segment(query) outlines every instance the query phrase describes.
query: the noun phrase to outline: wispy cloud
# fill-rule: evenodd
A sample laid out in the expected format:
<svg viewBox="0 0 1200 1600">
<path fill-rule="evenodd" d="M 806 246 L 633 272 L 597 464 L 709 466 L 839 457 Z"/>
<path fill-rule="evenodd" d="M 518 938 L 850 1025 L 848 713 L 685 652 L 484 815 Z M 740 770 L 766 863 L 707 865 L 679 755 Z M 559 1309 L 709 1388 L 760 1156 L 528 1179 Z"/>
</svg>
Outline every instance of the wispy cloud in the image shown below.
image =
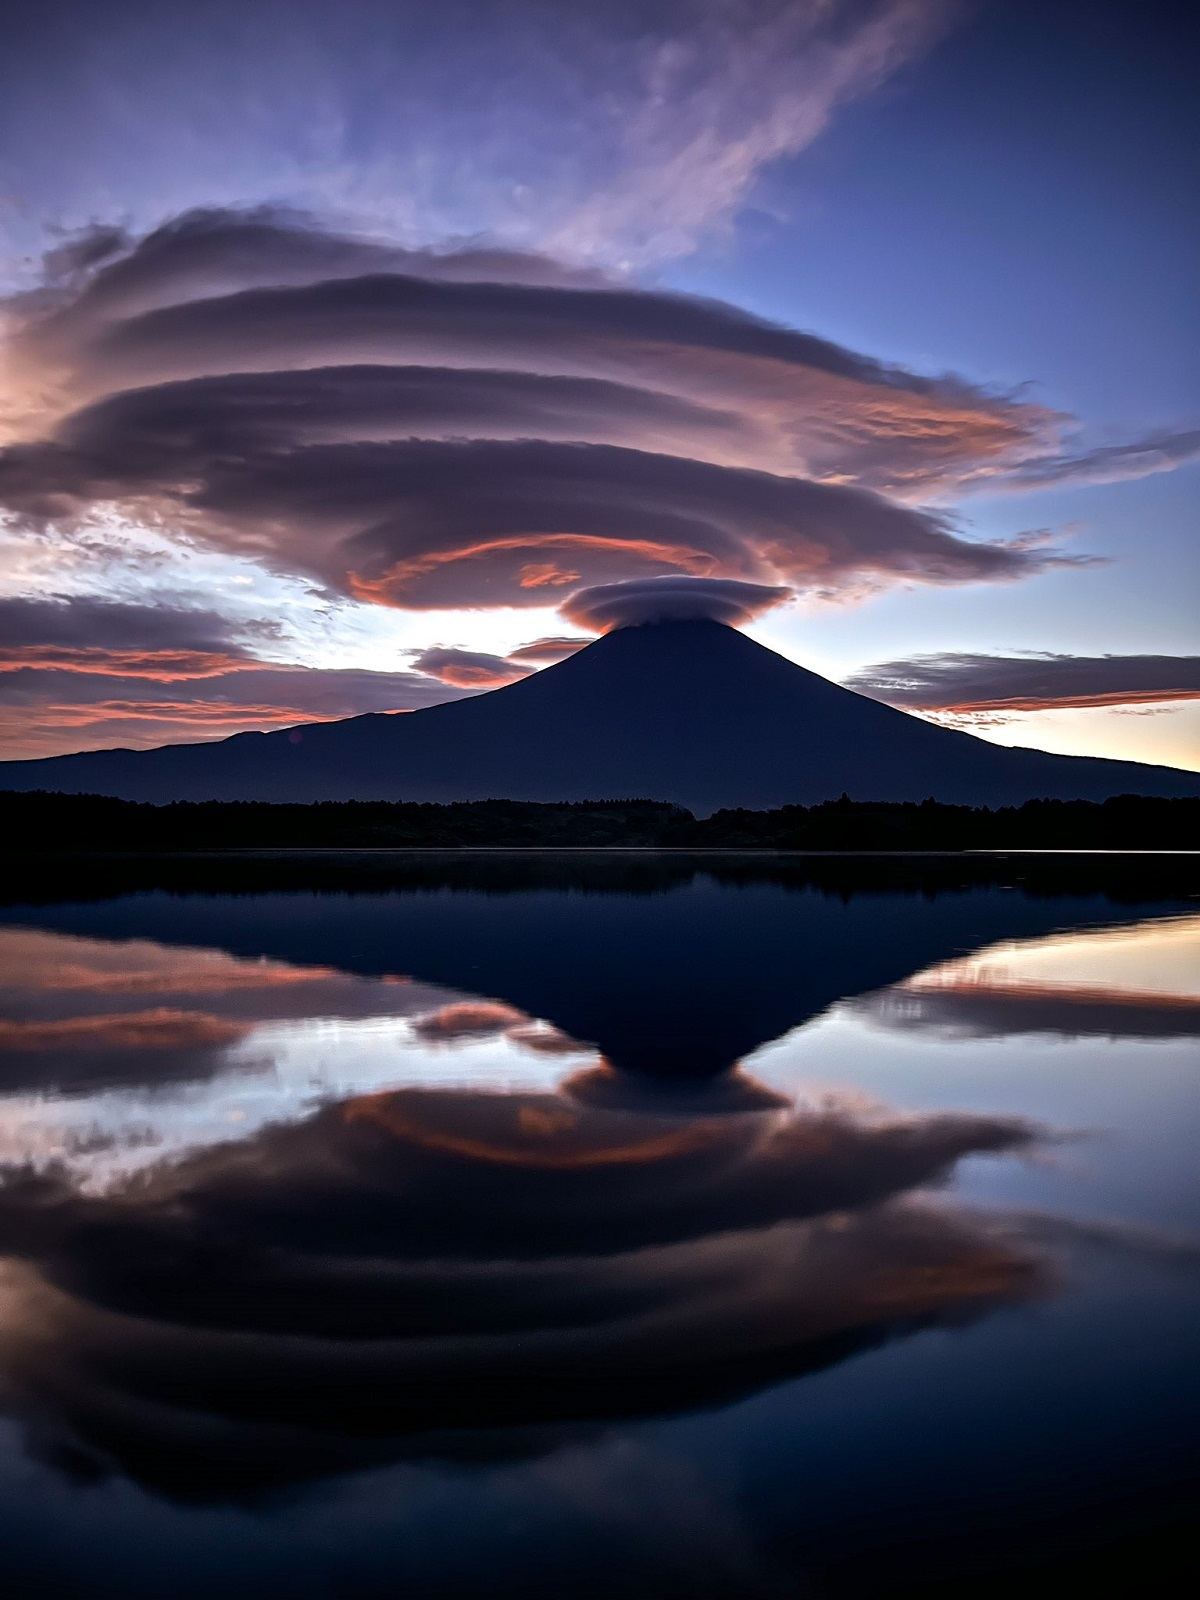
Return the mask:
<svg viewBox="0 0 1200 1600">
<path fill-rule="evenodd" d="M 318 0 L 211 0 L 200 28 L 190 10 L 170 1 L 97 10 L 66 0 L 48 0 L 39 24 L 11 30 L 0 110 L 0 143 L 10 150 L 18 203 L 5 219 L 19 238 L 22 211 L 37 213 L 45 185 L 66 222 L 86 223 L 120 171 L 124 202 L 140 225 L 181 205 L 290 196 L 371 216 L 390 230 L 422 238 L 480 234 L 607 264 L 656 262 L 691 251 L 702 236 L 729 223 L 770 163 L 809 147 L 843 106 L 867 94 L 926 51 L 960 10 L 951 0 L 619 0 L 589 8 L 521 0 L 500 7 L 458 0 L 432 8 L 400 0 L 360 0 L 335 12 Z M 48 146 L 38 133 L 48 118 L 79 136 Z M 94 230 L 87 243 L 91 260 L 110 242 L 109 230 Z M 81 251 L 67 247 L 59 262 L 77 264 Z"/>
<path fill-rule="evenodd" d="M 766 166 L 804 150 L 822 133 L 839 108 L 869 92 L 929 47 L 958 8 L 935 0 L 885 0 L 815 5 L 789 0 L 732 0 L 724 4 L 693 4 L 667 9 L 663 30 L 637 40 L 603 102 L 586 195 L 547 220 L 544 243 L 571 256 L 636 265 L 689 253 L 707 231 L 728 224 Z"/>
<path fill-rule="evenodd" d="M 1172 471 L 1200 460 L 1200 427 L 1176 430 L 1160 430 L 1131 440 L 1075 451 L 1068 449 L 998 471 L 994 477 L 985 472 L 974 486 L 984 490 L 1031 491 L 1061 487 L 1108 484 L 1133 480 Z"/>
</svg>

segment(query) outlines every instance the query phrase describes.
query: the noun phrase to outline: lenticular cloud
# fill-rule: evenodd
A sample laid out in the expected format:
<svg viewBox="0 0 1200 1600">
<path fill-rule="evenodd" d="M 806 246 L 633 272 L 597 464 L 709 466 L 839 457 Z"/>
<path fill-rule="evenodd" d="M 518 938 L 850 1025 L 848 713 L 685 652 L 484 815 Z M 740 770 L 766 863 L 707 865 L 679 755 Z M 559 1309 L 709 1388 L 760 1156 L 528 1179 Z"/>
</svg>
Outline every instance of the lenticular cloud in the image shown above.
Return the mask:
<svg viewBox="0 0 1200 1600">
<path fill-rule="evenodd" d="M 103 250 L 58 251 L 44 288 L 9 303 L 10 443 L 0 453 L 0 508 L 25 521 L 59 526 L 116 511 L 317 580 L 335 592 L 407 609 L 555 605 L 580 589 L 647 578 L 688 577 L 832 593 L 896 582 L 953 583 L 1017 578 L 1069 559 L 1031 541 L 971 542 L 929 500 L 1051 450 L 1059 421 L 1043 409 L 951 379 L 916 375 L 717 302 L 641 288 L 534 256 L 499 250 L 415 251 L 331 231 L 290 213 L 212 211 L 186 214 L 138 241 L 107 232 Z"/>
<path fill-rule="evenodd" d="M 713 620 L 730 625 L 741 625 L 789 598 L 791 591 L 783 587 L 760 585 L 733 580 L 686 577 L 658 577 L 595 587 L 574 593 L 561 609 L 568 620 L 606 632 L 617 627 L 673 621 Z"/>
</svg>

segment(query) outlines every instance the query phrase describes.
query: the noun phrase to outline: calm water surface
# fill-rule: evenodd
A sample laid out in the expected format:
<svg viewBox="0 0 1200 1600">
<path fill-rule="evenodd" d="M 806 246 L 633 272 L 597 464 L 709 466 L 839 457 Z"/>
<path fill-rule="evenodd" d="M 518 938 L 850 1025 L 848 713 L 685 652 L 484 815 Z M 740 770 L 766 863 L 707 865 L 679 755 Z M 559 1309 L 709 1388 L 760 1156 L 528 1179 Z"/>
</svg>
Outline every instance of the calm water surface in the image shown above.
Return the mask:
<svg viewBox="0 0 1200 1600">
<path fill-rule="evenodd" d="M 10 1593 L 78 1596 L 875 1596 L 1157 1589 L 1159 1564 L 1184 1553 L 1198 1460 L 1200 903 L 1196 862 L 863 862 L 655 858 L 325 859 L 28 871 L 0 905 L 0 1542 Z"/>
</svg>

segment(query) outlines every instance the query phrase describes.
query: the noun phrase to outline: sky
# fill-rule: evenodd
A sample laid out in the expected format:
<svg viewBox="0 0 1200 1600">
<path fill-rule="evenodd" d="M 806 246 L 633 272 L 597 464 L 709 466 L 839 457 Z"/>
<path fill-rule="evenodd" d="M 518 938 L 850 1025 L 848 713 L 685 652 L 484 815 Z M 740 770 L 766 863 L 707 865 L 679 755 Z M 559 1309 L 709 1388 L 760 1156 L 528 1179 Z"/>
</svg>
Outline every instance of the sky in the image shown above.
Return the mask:
<svg viewBox="0 0 1200 1600">
<path fill-rule="evenodd" d="M 0 94 L 0 758 L 191 740 L 377 710 L 413 710 L 539 671 L 608 627 L 701 609 L 856 690 L 1004 743 L 1200 767 L 1195 511 L 1200 485 L 1196 57 L 1184 5 L 1022 0 L 661 0 L 658 4 L 384 3 L 9 0 Z"/>
</svg>

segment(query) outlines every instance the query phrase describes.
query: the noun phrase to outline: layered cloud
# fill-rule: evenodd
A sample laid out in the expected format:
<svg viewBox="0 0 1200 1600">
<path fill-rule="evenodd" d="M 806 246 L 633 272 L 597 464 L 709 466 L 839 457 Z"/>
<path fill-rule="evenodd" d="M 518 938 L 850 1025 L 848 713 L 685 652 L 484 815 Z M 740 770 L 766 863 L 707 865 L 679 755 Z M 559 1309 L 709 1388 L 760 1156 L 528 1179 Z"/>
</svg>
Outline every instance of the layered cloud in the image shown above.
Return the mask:
<svg viewBox="0 0 1200 1600">
<path fill-rule="evenodd" d="M 233 640 L 231 623 L 212 610 L 170 608 L 80 597 L 53 597 L 45 599 L 0 598 L 0 674 L 31 672 L 58 672 L 175 682 L 215 677 L 246 665 L 248 651 Z M 261 643 L 270 641 L 269 624 L 244 631 L 257 634 Z"/>
<path fill-rule="evenodd" d="M 317 585 L 319 595 L 416 612 L 551 607 L 589 630 L 699 610 L 737 624 L 794 594 L 850 598 L 893 585 L 1013 581 L 1088 557 L 1062 553 L 1039 531 L 986 541 L 968 537 L 943 503 L 966 488 L 1080 475 L 1084 458 L 1063 452 L 1064 419 L 1024 399 L 945 376 L 927 377 L 739 310 L 504 246 L 422 249 L 335 229 L 295 212 L 212 210 L 188 213 L 141 237 L 100 226 L 61 244 L 47 260 L 44 282 L 5 307 L 11 377 L 2 408 L 9 442 L 0 452 L 0 509 L 14 538 L 104 538 L 126 525 Z M 500 687 L 570 653 L 577 641 L 550 636 L 506 654 L 462 648 L 467 629 L 417 653 L 411 671 L 317 670 L 284 654 L 279 638 L 235 629 L 214 611 L 79 602 L 53 607 L 4 601 L 0 691 L 9 753 L 161 742 L 382 710 L 418 709 L 452 693 Z M 1190 447 L 1185 435 L 1108 451 L 1105 461 L 1183 460 Z M 927 709 L 941 689 L 900 685 L 897 702 Z M 963 685 L 953 704 L 1012 698 Z M 936 673 L 966 672 L 969 658 L 942 658 Z"/>
<path fill-rule="evenodd" d="M 1138 655 L 1089 657 L 1064 654 L 1029 652 L 1010 656 L 948 652 L 894 660 L 865 667 L 847 681 L 847 686 L 893 704 L 916 710 L 960 714 L 1045 711 L 1062 708 L 1123 707 L 1200 699 L 1200 657 Z"/>
<path fill-rule="evenodd" d="M 847 599 L 896 585 L 1019 580 L 1071 559 L 1038 536 L 980 539 L 948 509 L 960 495 L 1136 478 L 1196 459 L 1197 430 L 1183 426 L 1088 448 L 1094 435 L 1019 389 L 918 372 L 730 305 L 655 288 L 649 271 L 744 217 L 771 165 L 807 149 L 842 111 L 921 57 L 960 11 L 956 0 L 662 0 L 649 9 L 626 0 L 584 13 L 538 3 L 424 9 L 363 0 L 350 27 L 314 0 L 294 0 L 282 29 L 273 11 L 213 0 L 220 20 L 180 52 L 172 7 L 133 6 L 110 18 L 55 4 L 11 38 L 0 138 L 32 186 L 0 219 L 19 292 L 0 305 L 0 527 L 39 558 L 15 558 L 4 587 L 26 592 L 100 545 L 130 594 L 146 588 L 128 530 L 146 530 L 179 551 L 203 544 L 210 567 L 271 568 L 270 580 L 412 611 L 555 606 L 578 589 L 688 575 Z M 114 693 L 99 724 L 55 693 L 25 753 L 107 742 L 144 743 L 426 701 L 377 679 L 334 679 L 318 708 L 311 676 L 252 687 L 237 661 L 180 648 L 141 663 L 143 682 L 177 685 L 171 694 Z M 478 661 L 431 655 L 426 674 L 452 689 L 494 687 L 551 658 L 488 653 L 509 636 L 438 622 L 419 641 L 486 645 Z M 138 655 L 100 659 L 34 640 L 25 667 L 136 679 Z M 121 172 L 121 223 L 91 218 Z M 235 209 L 278 194 L 295 197 L 295 208 Z M 37 139 L 49 103 L 60 139 Z M 63 221 L 37 266 L 49 214 Z M 228 678 L 211 698 L 195 685 Z"/>
<path fill-rule="evenodd" d="M 139 240 L 91 242 L 48 285 L 9 304 L 14 385 L 8 404 L 12 442 L 0 458 L 0 503 L 25 524 L 60 526 L 85 520 L 102 507 L 313 578 L 340 593 L 410 609 L 553 604 L 574 589 L 641 576 L 687 574 L 828 591 L 891 582 L 957 583 L 1018 578 L 1066 559 L 1037 540 L 971 541 L 946 516 L 904 501 L 945 492 L 978 472 L 1051 452 L 1058 420 L 1040 407 L 948 377 L 923 377 L 722 304 L 590 277 L 539 257 L 487 250 L 417 252 L 334 232 L 290 214 L 210 212 L 187 215 Z"/>
<path fill-rule="evenodd" d="M 0 600 L 0 750 L 17 757 L 52 753 L 63 747 L 139 746 L 223 736 L 246 729 L 265 729 L 372 712 L 415 709 L 453 697 L 437 679 L 419 671 L 376 672 L 363 669 L 323 669 L 262 659 L 254 650 L 278 645 L 270 625 L 238 626 L 214 612 L 167 604 L 151 605 L 66 598 L 41 600 Z"/>
</svg>

